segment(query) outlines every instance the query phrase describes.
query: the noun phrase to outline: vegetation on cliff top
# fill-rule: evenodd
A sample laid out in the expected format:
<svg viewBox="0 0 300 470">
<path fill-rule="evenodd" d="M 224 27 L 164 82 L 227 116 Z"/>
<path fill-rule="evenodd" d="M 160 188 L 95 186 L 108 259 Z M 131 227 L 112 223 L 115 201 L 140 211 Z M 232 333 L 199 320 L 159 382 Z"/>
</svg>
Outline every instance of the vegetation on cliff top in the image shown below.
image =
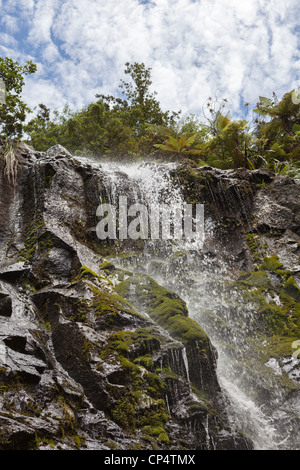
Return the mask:
<svg viewBox="0 0 300 470">
<path fill-rule="evenodd" d="M 180 111 L 163 111 L 155 93 L 151 91 L 151 68 L 147 68 L 144 63 L 126 63 L 124 73 L 130 80 L 120 80 L 120 93 L 118 97 L 97 93 L 95 101 L 74 112 L 66 105 L 63 111 L 51 110 L 41 102 L 34 118 L 25 124 L 25 120 L 30 110 L 20 99 L 25 75 L 36 72 L 36 66 L 29 61 L 24 67 L 6 57 L 0 60 L 0 77 L 5 83 L 7 92 L 6 103 L 0 104 L 0 135 L 1 139 L 14 138 L 18 141 L 22 136 L 38 150 L 43 151 L 56 144 L 61 144 L 72 153 L 89 154 L 109 157 L 143 158 L 147 153 L 166 160 L 187 158 L 199 165 L 208 165 L 223 169 L 244 167 L 250 169 L 264 167 L 276 172 L 299 177 L 300 136 L 300 106 L 294 98 L 296 94 L 295 90 L 286 93 L 280 101 L 274 93 L 272 98 L 260 97 L 253 112 L 256 117 L 250 122 L 244 119 L 231 119 L 226 98 L 220 101 L 209 98 L 204 107 L 204 122 L 197 116 L 191 114 L 181 120 Z M 248 112 L 249 104 L 245 103 Z"/>
</svg>

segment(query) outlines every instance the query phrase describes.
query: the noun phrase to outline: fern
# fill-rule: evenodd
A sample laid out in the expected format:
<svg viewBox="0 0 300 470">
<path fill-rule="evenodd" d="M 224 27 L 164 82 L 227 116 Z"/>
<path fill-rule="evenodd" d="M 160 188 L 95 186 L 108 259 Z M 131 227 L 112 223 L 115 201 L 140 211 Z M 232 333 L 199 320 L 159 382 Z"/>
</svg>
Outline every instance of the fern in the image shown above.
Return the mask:
<svg viewBox="0 0 300 470">
<path fill-rule="evenodd" d="M 171 135 L 168 136 L 168 140 L 161 144 L 156 144 L 153 146 L 161 150 L 167 151 L 178 154 L 183 153 L 200 154 L 200 150 L 195 148 L 193 150 L 192 147 L 193 146 L 197 137 L 197 134 L 193 134 L 189 136 L 183 135 L 181 137 L 177 138 Z"/>
<path fill-rule="evenodd" d="M 259 101 L 257 105 L 257 108 L 253 109 L 255 110 L 253 111 L 262 116 L 266 116 L 269 115 L 273 108 L 275 103 L 274 102 L 272 99 L 260 96 L 259 99 Z"/>
</svg>

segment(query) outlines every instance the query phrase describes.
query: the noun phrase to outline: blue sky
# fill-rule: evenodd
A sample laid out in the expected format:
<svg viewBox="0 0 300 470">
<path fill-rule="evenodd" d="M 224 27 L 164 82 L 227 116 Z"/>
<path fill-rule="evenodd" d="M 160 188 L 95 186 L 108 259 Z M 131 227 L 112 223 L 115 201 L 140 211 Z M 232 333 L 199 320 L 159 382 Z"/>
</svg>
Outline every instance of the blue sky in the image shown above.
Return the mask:
<svg viewBox="0 0 300 470">
<path fill-rule="evenodd" d="M 22 64 L 31 59 L 38 67 L 37 73 L 27 79 L 23 95 L 26 102 L 33 108 L 42 102 L 52 109 L 61 109 L 67 102 L 74 111 L 95 100 L 96 93 L 117 95 L 126 62 L 143 62 L 152 69 L 153 90 L 158 91 L 158 99 L 164 109 L 196 114 L 202 117 L 202 110 L 208 97 L 226 98 L 232 116 L 244 116 L 243 102 L 249 102 L 252 110 L 260 95 L 271 97 L 274 90 L 280 98 L 286 92 L 300 86 L 300 29 L 299 0 L 81 0 L 0 0 L 0 55 L 11 57 Z"/>
</svg>

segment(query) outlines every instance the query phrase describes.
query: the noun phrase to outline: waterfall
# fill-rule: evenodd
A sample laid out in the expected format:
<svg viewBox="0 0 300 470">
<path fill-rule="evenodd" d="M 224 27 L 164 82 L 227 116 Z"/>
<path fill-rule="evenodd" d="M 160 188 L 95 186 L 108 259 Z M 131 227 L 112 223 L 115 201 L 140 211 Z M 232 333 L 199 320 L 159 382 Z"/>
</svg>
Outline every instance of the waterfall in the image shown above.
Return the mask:
<svg viewBox="0 0 300 470">
<path fill-rule="evenodd" d="M 232 317 L 231 303 L 234 299 L 227 299 L 224 285 L 230 277 L 227 273 L 226 266 L 219 262 L 215 267 L 203 250 L 203 240 L 195 238 L 192 243 L 181 240 L 166 241 L 158 240 L 145 240 L 143 253 L 139 252 L 133 261 L 129 257 L 126 263 L 126 269 L 147 274 L 163 286 L 177 293 L 187 304 L 190 317 L 199 323 L 208 335 L 217 351 L 217 374 L 220 385 L 228 401 L 228 411 L 233 428 L 239 429 L 247 434 L 254 443 L 256 449 L 279 449 L 279 443 L 284 441 L 284 435 L 274 420 L 268 403 L 264 406 L 257 402 L 253 392 L 255 389 L 255 370 L 252 371 L 254 378 L 248 378 L 246 370 L 242 371 L 239 362 L 241 355 L 246 355 L 246 351 L 241 351 L 244 347 L 246 334 L 251 334 L 251 317 L 253 313 L 250 306 L 238 307 L 238 321 Z M 116 203 L 118 195 L 122 195 L 122 181 L 126 180 L 136 201 L 149 204 L 168 204 L 172 207 L 185 202 L 180 186 L 170 174 L 176 168 L 176 164 L 142 163 L 125 164 L 101 162 L 100 166 L 106 177 L 106 189 L 110 201 Z M 214 224 L 210 219 L 205 220 L 205 233 L 209 233 L 209 238 L 213 238 Z M 189 379 L 189 370 L 185 350 L 182 352 L 187 376 Z M 113 262 L 124 268 L 124 261 L 117 258 Z M 222 330 L 219 325 L 221 320 L 218 314 L 223 311 Z M 228 343 L 233 347 L 228 354 Z M 215 322 L 211 321 L 214 316 Z"/>
<path fill-rule="evenodd" d="M 184 349 L 183 347 L 182 353 L 185 366 L 187 378 L 188 381 L 190 381 L 189 372 L 189 368 L 187 356 L 185 347 Z"/>
</svg>

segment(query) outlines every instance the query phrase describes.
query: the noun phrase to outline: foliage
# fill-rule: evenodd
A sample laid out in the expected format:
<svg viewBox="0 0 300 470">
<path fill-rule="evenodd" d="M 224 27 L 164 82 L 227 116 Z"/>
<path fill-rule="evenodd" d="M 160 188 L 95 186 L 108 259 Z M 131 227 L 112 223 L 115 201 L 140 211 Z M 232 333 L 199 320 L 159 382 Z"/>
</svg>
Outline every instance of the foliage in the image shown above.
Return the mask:
<svg viewBox="0 0 300 470">
<path fill-rule="evenodd" d="M 39 110 L 35 118 L 32 119 L 25 127 L 25 131 L 30 137 L 30 143 L 36 150 L 43 151 L 58 143 L 56 136 L 54 134 L 54 124 L 50 120 L 50 109 L 43 104 L 39 104 Z"/>
<path fill-rule="evenodd" d="M 251 170 L 263 167 L 277 173 L 299 178 L 300 136 L 300 103 L 294 90 L 287 93 L 279 100 L 275 94 L 270 98 L 260 96 L 254 111 L 256 118 L 251 124 L 245 119 L 232 119 L 227 107 L 227 100 L 209 98 L 203 108 L 204 122 L 200 121 L 198 116 L 191 114 L 180 120 L 180 112 L 163 111 L 157 98 L 157 93 L 152 91 L 151 68 L 147 68 L 144 63 L 126 63 L 124 73 L 127 78 L 120 81 L 121 96 L 96 95 L 97 100 L 76 111 L 72 111 L 66 103 L 62 111 L 51 110 L 41 103 L 36 111 L 36 116 L 24 125 L 26 117 L 30 110 L 20 97 L 24 83 L 24 76 L 35 72 L 36 66 L 30 61 L 23 67 L 9 58 L 0 59 L 0 79 L 4 80 L 6 87 L 6 103 L 0 106 L 0 127 L 4 139 L 15 137 L 20 140 L 24 130 L 28 136 L 28 142 L 38 150 L 43 151 L 56 144 L 61 144 L 74 154 L 84 154 L 139 157 L 146 154 L 153 154 L 160 158 L 191 159 L 199 165 L 207 165 L 224 169 L 245 167 Z"/>
<path fill-rule="evenodd" d="M 196 132 L 195 134 L 187 135 L 184 134 L 179 137 L 174 137 L 171 135 L 169 135 L 167 140 L 162 144 L 157 144 L 153 145 L 158 149 L 166 152 L 170 152 L 179 156 L 186 156 L 193 161 L 195 159 L 199 165 L 205 165 L 205 162 L 201 158 L 201 145 L 197 144 L 198 136 Z"/>
<path fill-rule="evenodd" d="M 199 122 L 196 116 L 192 115 L 188 115 L 185 119 L 179 120 L 168 126 L 156 125 L 147 124 L 147 136 L 148 140 L 152 135 L 152 146 L 160 151 L 179 156 L 184 156 L 196 161 L 199 165 L 206 164 L 201 159 L 207 132 L 205 126 Z M 159 142 L 155 143 L 153 139 L 154 135 Z"/>
<path fill-rule="evenodd" d="M 135 127 L 138 134 L 144 134 L 146 123 L 161 125 L 167 125 L 173 122 L 178 113 L 172 113 L 171 117 L 169 116 L 169 112 L 163 112 L 156 98 L 157 92 L 151 92 L 150 88 L 152 84 L 151 77 L 151 68 L 146 68 L 144 64 L 135 62 L 131 65 L 128 61 L 126 64 L 125 74 L 130 76 L 131 80 L 128 82 L 121 80 L 120 88 L 126 96 L 130 104 L 128 116 L 130 125 Z"/>
<path fill-rule="evenodd" d="M 163 112 L 155 97 L 156 93 L 150 93 L 151 79 L 151 69 L 147 69 L 144 64 L 132 64 L 126 63 L 125 74 L 130 76 L 131 80 L 127 82 L 122 79 L 120 87 L 122 91 L 126 96 L 126 100 L 118 97 L 100 95 L 96 95 L 97 101 L 86 106 L 78 112 L 72 112 L 66 104 L 62 112 L 54 111 L 54 118 L 51 122 L 49 109 L 41 103 L 36 117 L 30 121 L 26 129 L 30 137 L 30 143 L 38 150 L 44 150 L 57 143 L 66 147 L 70 152 L 100 155 L 114 152 L 119 153 L 134 153 L 138 151 L 139 141 L 146 132 L 148 124 L 167 126 L 174 121 L 178 113 Z M 144 147 L 142 141 L 140 147 Z"/>
<path fill-rule="evenodd" d="M 285 94 L 280 102 L 274 93 L 273 99 L 261 97 L 254 111 L 261 117 L 257 121 L 257 131 L 260 137 L 264 139 L 264 145 L 263 150 L 264 156 L 268 162 L 276 160 L 282 161 L 290 161 L 294 162 L 300 159 L 300 105 L 294 103 L 293 97 L 294 90 Z"/>
<path fill-rule="evenodd" d="M 162 150 L 170 151 L 176 153 L 186 153 L 191 151 L 191 147 L 195 141 L 196 135 L 197 134 L 193 134 L 190 136 L 183 135 L 179 138 L 174 137 L 171 135 L 168 136 L 168 141 L 167 141 L 163 144 L 157 144 L 154 146 Z"/>
<path fill-rule="evenodd" d="M 24 66 L 19 65 L 19 63 L 7 57 L 4 58 L 0 57 L 0 79 L 4 82 L 6 91 L 5 96 L 5 103 L 0 104 L 0 136 L 3 138 L 14 138 L 19 140 L 23 134 L 24 124 L 27 114 L 32 110 L 24 103 L 20 97 L 25 82 L 23 78 L 27 75 L 35 73 L 37 68 L 31 61 L 27 61 Z"/>
<path fill-rule="evenodd" d="M 248 151 L 251 138 L 247 131 L 247 121 L 243 120 L 237 121 L 230 121 L 228 117 L 226 116 L 219 115 L 216 129 L 217 131 L 216 135 L 209 139 L 206 145 L 206 152 L 210 157 L 211 165 L 223 168 L 229 168 L 248 167 Z"/>
</svg>

